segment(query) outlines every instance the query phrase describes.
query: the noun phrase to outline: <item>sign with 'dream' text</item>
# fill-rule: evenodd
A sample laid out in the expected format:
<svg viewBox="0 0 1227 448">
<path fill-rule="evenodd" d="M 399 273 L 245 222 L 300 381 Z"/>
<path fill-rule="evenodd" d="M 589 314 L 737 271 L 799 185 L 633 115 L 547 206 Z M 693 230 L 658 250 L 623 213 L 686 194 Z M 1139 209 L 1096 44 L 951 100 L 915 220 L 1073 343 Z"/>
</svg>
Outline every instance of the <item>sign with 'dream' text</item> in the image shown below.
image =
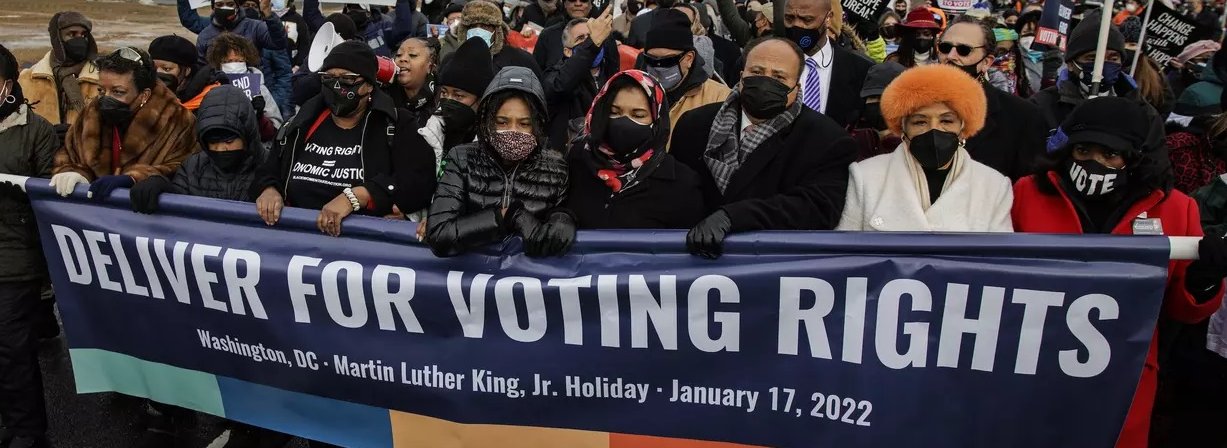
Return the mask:
<svg viewBox="0 0 1227 448">
<path fill-rule="evenodd" d="M 260 222 L 253 204 L 164 195 L 159 215 L 131 213 L 124 189 L 105 202 L 56 196 L 41 179 L 27 182 L 82 391 L 118 390 L 342 446 L 456 446 L 531 436 L 537 446 L 643 446 L 651 435 L 653 447 L 698 440 L 776 446 L 1113 447 L 1137 385 L 1164 292 L 1168 247 L 1163 237 L 768 232 L 732 236 L 721 260 L 701 260 L 684 252 L 684 231 L 580 232 L 576 246 L 564 258 L 526 258 L 516 238 L 455 258 L 437 258 L 415 240 L 413 223 L 350 216 L 339 239 L 315 230 L 316 210 L 287 209 L 272 228 Z"/>
</svg>

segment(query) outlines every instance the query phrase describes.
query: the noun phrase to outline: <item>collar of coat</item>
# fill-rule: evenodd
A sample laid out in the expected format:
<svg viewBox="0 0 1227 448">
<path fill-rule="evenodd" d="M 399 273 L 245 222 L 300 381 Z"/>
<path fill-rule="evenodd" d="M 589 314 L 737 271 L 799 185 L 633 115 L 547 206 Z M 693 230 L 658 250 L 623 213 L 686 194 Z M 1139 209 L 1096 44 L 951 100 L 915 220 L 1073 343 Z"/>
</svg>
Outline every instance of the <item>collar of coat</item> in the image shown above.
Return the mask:
<svg viewBox="0 0 1227 448">
<path fill-rule="evenodd" d="M 1113 224 L 1112 234 L 1121 235 L 1132 235 L 1132 218 L 1152 209 L 1165 199 L 1167 195 L 1161 190 L 1156 189 L 1141 197 L 1134 196 L 1134 201 L 1120 218 L 1118 222 Z M 1049 171 L 1047 175 L 1049 179 L 1056 188 L 1057 192 L 1065 206 L 1066 218 L 1072 218 L 1078 222 L 1078 228 L 1081 232 L 1082 227 L 1080 214 L 1069 196 L 1061 186 L 1061 175 L 1056 171 Z"/>
<path fill-rule="evenodd" d="M 149 100 L 136 111 L 123 137 L 120 166 L 101 171 L 101 167 L 110 166 L 109 156 L 104 156 L 104 148 L 110 148 L 110 137 L 113 128 L 102 123 L 98 100 L 91 101 L 77 118 L 65 142 L 66 150 L 80 157 L 73 166 L 61 164 L 57 156 L 57 172 L 68 170 L 76 171 L 91 179 L 96 175 L 125 173 L 134 174 L 138 181 L 149 175 L 155 174 L 146 162 L 134 162 L 138 160 L 165 160 L 185 156 L 198 149 L 198 141 L 195 134 L 195 116 L 181 105 L 176 96 L 162 82 L 156 82 Z M 133 162 L 142 166 L 139 170 L 131 170 Z"/>
<path fill-rule="evenodd" d="M 4 132 L 11 128 L 19 126 L 25 126 L 28 122 L 28 116 L 29 106 L 25 104 L 21 104 L 15 112 L 11 114 L 2 121 L 0 121 L 0 132 Z"/>
<path fill-rule="evenodd" d="M 44 57 L 30 68 L 32 77 L 54 80 L 54 72 L 51 61 L 51 52 L 48 52 Z M 99 84 L 99 71 L 96 64 L 91 61 L 84 64 L 78 76 L 78 80 L 95 84 Z"/>
</svg>

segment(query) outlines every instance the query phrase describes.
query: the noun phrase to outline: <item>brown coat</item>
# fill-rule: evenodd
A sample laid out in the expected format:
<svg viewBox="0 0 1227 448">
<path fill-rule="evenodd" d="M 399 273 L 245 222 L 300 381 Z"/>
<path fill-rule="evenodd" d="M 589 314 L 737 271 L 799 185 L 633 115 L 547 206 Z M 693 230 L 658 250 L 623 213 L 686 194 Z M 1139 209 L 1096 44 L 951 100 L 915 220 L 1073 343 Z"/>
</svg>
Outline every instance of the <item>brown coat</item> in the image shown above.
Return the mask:
<svg viewBox="0 0 1227 448">
<path fill-rule="evenodd" d="M 678 123 L 682 115 L 687 112 L 712 103 L 721 103 L 725 101 L 731 92 L 730 88 L 717 81 L 710 79 L 683 95 L 682 99 L 672 106 L 669 113 L 670 123 Z"/>
<path fill-rule="evenodd" d="M 45 119 L 53 125 L 73 123 L 79 114 L 78 110 L 68 110 L 62 123 L 60 117 L 61 108 L 59 90 L 56 85 L 52 64 L 52 55 L 49 51 L 42 59 L 31 67 L 21 71 L 18 80 L 25 96 L 31 104 L 34 112 Z M 100 95 L 99 72 L 96 65 L 92 62 L 84 63 L 77 79 L 85 103 L 89 104 Z"/>
<path fill-rule="evenodd" d="M 157 82 L 147 103 L 138 109 L 123 138 L 119 158 L 120 166 L 113 168 L 111 154 L 113 127 L 101 123 L 98 102 L 93 100 L 73 123 L 65 139 L 65 145 L 56 153 L 53 174 L 72 171 L 81 174 L 91 181 L 103 175 L 130 175 L 138 182 L 152 175 L 170 176 L 188 156 L 197 151 L 199 144 L 195 134 L 195 116 L 181 105 L 176 96 L 162 82 Z"/>
</svg>

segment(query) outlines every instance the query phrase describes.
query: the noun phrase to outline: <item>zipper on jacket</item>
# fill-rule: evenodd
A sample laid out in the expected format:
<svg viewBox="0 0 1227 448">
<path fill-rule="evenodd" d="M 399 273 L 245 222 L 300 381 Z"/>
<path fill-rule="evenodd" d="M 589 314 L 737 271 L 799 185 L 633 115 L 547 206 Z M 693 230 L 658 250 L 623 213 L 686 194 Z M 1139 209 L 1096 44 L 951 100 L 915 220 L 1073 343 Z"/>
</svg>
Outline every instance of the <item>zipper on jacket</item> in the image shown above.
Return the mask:
<svg viewBox="0 0 1227 448">
<path fill-rule="evenodd" d="M 283 195 L 282 202 L 285 203 L 285 199 L 288 198 L 288 187 L 292 175 L 295 158 L 296 150 L 291 148 L 290 168 L 287 173 L 286 178 L 282 192 Z M 299 138 L 301 135 L 301 126 L 296 132 L 294 140 L 296 146 Z M 307 142 L 303 141 L 304 145 Z"/>
<path fill-rule="evenodd" d="M 515 184 L 515 176 L 519 168 L 520 164 L 517 165 L 510 174 L 507 174 L 504 168 L 504 172 L 505 179 L 504 195 L 502 203 L 502 207 L 505 208 L 509 207 L 510 198 Z"/>
</svg>

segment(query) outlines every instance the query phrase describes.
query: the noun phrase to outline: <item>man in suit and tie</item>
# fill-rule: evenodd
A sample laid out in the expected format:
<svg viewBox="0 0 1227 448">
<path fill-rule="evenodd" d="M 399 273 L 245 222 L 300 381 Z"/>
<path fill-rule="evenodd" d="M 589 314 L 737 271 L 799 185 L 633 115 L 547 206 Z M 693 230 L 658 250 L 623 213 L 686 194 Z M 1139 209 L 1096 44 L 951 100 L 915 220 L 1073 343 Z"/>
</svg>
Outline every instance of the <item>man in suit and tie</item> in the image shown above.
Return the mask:
<svg viewBox="0 0 1227 448">
<path fill-rule="evenodd" d="M 801 74 L 802 101 L 805 106 L 828 116 L 845 128 L 857 121 L 863 107 L 863 100 L 858 96 L 873 61 L 864 56 L 830 43 L 828 36 L 828 25 L 832 15 L 832 0 L 786 0 L 784 17 L 785 35 L 800 47 L 805 54 L 804 68 Z"/>
<path fill-rule="evenodd" d="M 671 144 L 671 154 L 699 174 L 707 217 L 688 233 L 687 244 L 690 253 L 708 258 L 718 258 L 723 250 L 723 240 L 730 233 L 764 230 L 831 230 L 839 223 L 846 197 L 849 164 L 856 158 L 857 146 L 847 132 L 831 119 L 803 105 L 800 100 L 805 91 L 798 86 L 805 58 L 800 48 L 788 39 L 773 37 L 752 41 L 745 50 L 745 64 L 738 87 L 722 102 L 699 107 L 683 115 L 676 125 Z"/>
</svg>

